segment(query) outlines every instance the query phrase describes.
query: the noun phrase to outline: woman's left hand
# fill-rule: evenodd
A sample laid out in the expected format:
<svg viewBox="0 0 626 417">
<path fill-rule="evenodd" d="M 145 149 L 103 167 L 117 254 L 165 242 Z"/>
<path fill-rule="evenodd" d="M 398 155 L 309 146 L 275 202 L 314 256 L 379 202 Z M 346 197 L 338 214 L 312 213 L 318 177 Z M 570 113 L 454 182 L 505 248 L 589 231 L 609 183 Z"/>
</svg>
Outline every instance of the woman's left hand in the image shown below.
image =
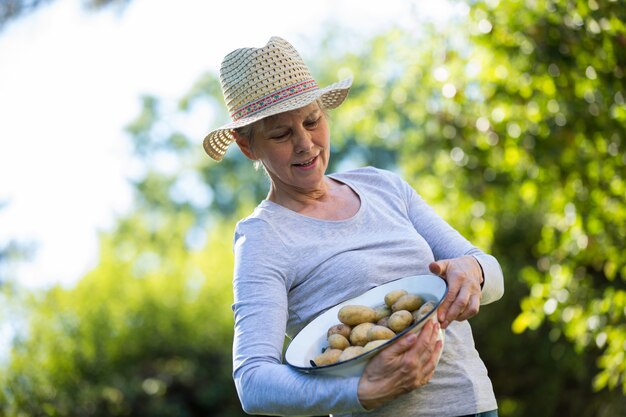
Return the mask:
<svg viewBox="0 0 626 417">
<path fill-rule="evenodd" d="M 461 321 L 466 320 L 478 314 L 480 306 L 481 292 L 481 284 L 483 280 L 482 270 L 477 260 L 472 256 L 464 256 L 457 258 L 440 260 L 432 263 L 429 266 L 430 271 L 446 280 L 448 284 L 448 292 L 440 306 L 438 312 L 438 318 L 442 328 L 446 328 L 453 320 Z"/>
</svg>

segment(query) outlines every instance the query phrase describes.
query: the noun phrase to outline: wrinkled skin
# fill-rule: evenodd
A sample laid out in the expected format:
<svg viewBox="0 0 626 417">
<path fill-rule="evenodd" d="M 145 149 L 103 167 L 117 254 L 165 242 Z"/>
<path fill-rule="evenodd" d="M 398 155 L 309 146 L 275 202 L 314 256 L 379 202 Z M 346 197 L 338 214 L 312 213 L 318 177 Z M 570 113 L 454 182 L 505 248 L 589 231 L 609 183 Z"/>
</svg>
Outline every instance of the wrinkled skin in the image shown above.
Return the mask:
<svg viewBox="0 0 626 417">
<path fill-rule="evenodd" d="M 432 262 L 429 266 L 430 271 L 446 280 L 448 284 L 448 293 L 438 309 L 438 319 L 444 330 L 453 320 L 463 321 L 475 316 L 479 313 L 481 294 L 481 285 L 483 281 L 482 270 L 477 260 L 471 256 L 464 256 L 457 258 L 449 259 Z"/>
<path fill-rule="evenodd" d="M 424 385 L 431 379 L 434 374 L 438 356 L 442 348 L 442 342 L 438 339 L 439 325 L 430 321 L 424 325 L 418 336 L 413 333 L 408 333 L 389 347 L 383 350 L 368 363 L 360 379 L 358 389 L 358 396 L 361 403 L 366 409 L 373 409 L 403 394 L 407 393 Z"/>
</svg>

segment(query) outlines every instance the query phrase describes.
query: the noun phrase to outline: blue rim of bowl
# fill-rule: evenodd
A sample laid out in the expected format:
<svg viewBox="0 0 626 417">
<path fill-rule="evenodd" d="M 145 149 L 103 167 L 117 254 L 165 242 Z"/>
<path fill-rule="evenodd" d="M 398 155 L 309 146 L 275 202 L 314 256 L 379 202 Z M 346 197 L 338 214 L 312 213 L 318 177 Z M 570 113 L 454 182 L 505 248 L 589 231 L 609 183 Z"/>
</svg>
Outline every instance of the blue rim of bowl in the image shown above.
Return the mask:
<svg viewBox="0 0 626 417">
<path fill-rule="evenodd" d="M 422 318 L 408 327 L 386 342 L 368 351 L 347 360 L 326 365 L 305 367 L 294 365 L 286 361 L 287 365 L 297 370 L 308 373 L 329 369 L 335 367 L 344 366 L 359 359 L 369 356 L 374 356 L 374 354 L 384 349 L 420 324 L 431 317 L 434 312 L 436 312 L 448 292 L 448 285 L 446 280 L 442 278 L 445 288 L 443 293 L 440 299 L 436 301 L 435 307 Z M 424 302 L 432 301 L 431 299 Z M 314 363 L 311 359 L 310 363 Z"/>
</svg>

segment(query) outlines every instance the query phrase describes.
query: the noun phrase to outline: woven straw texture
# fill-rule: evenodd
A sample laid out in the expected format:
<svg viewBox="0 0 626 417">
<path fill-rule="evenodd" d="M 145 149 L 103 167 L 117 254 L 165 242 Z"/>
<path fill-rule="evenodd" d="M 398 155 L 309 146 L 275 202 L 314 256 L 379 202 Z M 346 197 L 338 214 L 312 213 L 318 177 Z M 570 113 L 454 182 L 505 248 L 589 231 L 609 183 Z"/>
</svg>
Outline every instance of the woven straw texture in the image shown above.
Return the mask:
<svg viewBox="0 0 626 417">
<path fill-rule="evenodd" d="M 319 98 L 325 108 L 331 109 L 341 105 L 348 93 L 353 80 L 345 79 L 321 89 L 312 77 L 308 68 L 292 45 L 280 37 L 272 37 L 263 48 L 242 48 L 229 53 L 223 60 L 220 71 L 220 79 L 225 102 L 232 122 L 212 131 L 204 138 L 203 145 L 207 155 L 219 162 L 234 139 L 231 133 L 232 129 L 248 125 L 265 117 L 306 106 Z"/>
</svg>

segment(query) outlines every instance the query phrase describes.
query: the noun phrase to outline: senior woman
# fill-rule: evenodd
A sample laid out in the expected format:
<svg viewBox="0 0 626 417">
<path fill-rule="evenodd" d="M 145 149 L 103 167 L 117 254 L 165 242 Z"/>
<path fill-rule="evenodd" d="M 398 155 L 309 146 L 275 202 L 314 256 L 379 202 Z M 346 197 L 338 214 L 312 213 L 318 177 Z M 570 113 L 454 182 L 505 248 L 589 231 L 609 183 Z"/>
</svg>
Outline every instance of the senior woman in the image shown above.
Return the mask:
<svg viewBox="0 0 626 417">
<path fill-rule="evenodd" d="M 469 319 L 478 313 L 480 305 L 499 299 L 503 293 L 503 279 L 498 260 L 476 248 L 434 212 L 408 183 L 389 171 L 368 167 L 327 175 L 330 152 L 329 123 L 326 112 L 344 102 L 351 84 L 350 78 L 320 89 L 292 44 L 273 36 L 263 48 L 240 48 L 225 56 L 220 72 L 223 94 L 233 121 L 207 134 L 203 147 L 213 159 L 220 161 L 233 140 L 248 159 L 262 165 L 270 181 L 268 195 L 249 216 L 237 223 L 234 239 L 234 315 L 233 376 L 242 405 L 246 413 L 271 415 L 434 416 L 497 415 L 497 403 L 487 371 L 474 346 Z M 359 377 L 343 377 L 301 373 L 282 363 L 284 336 L 293 337 L 316 316 L 335 305 L 386 282 L 406 276 L 434 273 L 447 280 L 449 291 L 438 312 L 438 324 L 428 323 L 418 335 L 408 334 L 373 358 Z M 445 349 L 438 337 L 440 329 L 445 329 Z"/>
</svg>

